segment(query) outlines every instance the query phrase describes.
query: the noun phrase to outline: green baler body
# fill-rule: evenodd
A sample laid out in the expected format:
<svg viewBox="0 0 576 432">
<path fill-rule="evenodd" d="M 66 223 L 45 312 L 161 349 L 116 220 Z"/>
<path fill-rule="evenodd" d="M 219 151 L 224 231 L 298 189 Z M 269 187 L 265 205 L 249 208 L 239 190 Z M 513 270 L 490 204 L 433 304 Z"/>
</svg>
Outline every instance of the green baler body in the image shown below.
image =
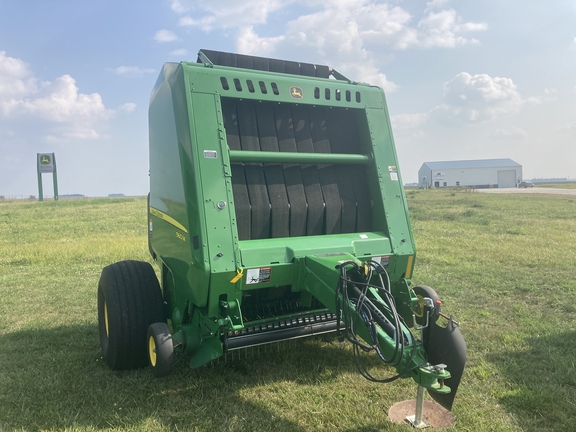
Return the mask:
<svg viewBox="0 0 576 432">
<path fill-rule="evenodd" d="M 202 63 L 166 63 L 152 92 L 149 111 L 150 171 L 149 232 L 152 252 L 161 264 L 161 280 L 167 315 L 173 326 L 175 343 L 192 356 L 191 365 L 198 366 L 222 354 L 222 340 L 249 325 L 274 321 L 276 317 L 249 316 L 243 305 L 251 299 L 289 298 L 303 308 L 334 311 L 334 291 L 339 275 L 334 266 L 345 260 L 366 261 L 372 259 L 386 266 L 399 313 L 410 323 L 415 299 L 408 287 L 415 257 L 415 247 L 385 99 L 380 88 L 350 81 L 335 72 L 336 79 L 327 79 L 327 67 L 278 61 L 264 70 L 235 66 L 246 59 L 254 64 L 265 59 L 231 55 L 225 62 L 222 53 L 201 54 Z M 206 58 L 220 55 L 219 64 L 214 64 Z"/>
</svg>

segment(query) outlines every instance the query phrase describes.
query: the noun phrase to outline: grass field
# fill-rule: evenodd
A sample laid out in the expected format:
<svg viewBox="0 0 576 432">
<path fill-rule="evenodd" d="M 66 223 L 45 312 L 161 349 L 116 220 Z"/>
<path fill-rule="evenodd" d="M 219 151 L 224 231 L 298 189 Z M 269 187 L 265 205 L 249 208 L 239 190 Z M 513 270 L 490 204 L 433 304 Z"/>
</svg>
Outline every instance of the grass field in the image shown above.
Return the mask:
<svg viewBox="0 0 576 432">
<path fill-rule="evenodd" d="M 576 182 L 563 182 L 561 183 L 535 183 L 533 187 L 550 188 L 571 189 L 576 189 Z"/>
<path fill-rule="evenodd" d="M 415 398 L 416 386 L 408 379 L 385 385 L 366 382 L 355 372 L 350 346 L 340 347 L 333 337 L 288 343 L 246 352 L 197 370 L 189 369 L 185 358 L 178 358 L 174 374 L 158 381 L 146 370 L 111 372 L 101 361 L 97 327 L 96 288 L 102 266 L 124 259 L 149 260 L 146 242 L 146 201 L 142 199 L 88 199 L 56 202 L 0 202 L 0 431 L 70 430 L 183 431 L 408 431 L 410 427 L 389 423 L 386 412 L 395 402 Z M 576 199 L 563 197 L 476 194 L 447 190 L 410 190 L 408 198 L 418 250 L 414 283 L 434 286 L 444 300 L 444 311 L 457 316 L 468 345 L 468 363 L 453 410 L 457 418 L 456 431 L 573 431 L 576 402 Z M 393 372 L 374 361 L 370 363 L 382 377 Z"/>
</svg>

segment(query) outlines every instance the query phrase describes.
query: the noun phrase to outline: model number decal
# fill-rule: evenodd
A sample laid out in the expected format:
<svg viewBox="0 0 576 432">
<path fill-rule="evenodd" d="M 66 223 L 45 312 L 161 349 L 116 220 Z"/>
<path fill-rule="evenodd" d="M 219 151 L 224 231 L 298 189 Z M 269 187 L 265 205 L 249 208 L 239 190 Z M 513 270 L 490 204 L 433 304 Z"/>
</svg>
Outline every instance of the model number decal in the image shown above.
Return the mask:
<svg viewBox="0 0 576 432">
<path fill-rule="evenodd" d="M 176 237 L 181 240 L 184 241 L 186 241 L 186 239 L 184 235 L 178 232 L 176 232 Z"/>
<path fill-rule="evenodd" d="M 157 217 L 162 220 L 172 225 L 177 228 L 186 233 L 188 232 L 187 230 L 183 225 L 167 214 L 155 208 L 150 206 L 149 209 L 150 214 Z"/>
</svg>

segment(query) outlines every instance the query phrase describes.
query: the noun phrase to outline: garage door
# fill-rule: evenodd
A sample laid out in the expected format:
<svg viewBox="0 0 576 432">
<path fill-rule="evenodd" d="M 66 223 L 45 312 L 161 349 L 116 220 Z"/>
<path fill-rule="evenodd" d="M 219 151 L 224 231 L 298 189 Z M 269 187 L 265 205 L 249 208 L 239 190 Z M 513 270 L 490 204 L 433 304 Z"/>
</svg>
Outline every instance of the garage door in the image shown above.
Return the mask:
<svg viewBox="0 0 576 432">
<path fill-rule="evenodd" d="M 516 187 L 516 170 L 498 170 L 498 188 L 509 188 Z"/>
</svg>

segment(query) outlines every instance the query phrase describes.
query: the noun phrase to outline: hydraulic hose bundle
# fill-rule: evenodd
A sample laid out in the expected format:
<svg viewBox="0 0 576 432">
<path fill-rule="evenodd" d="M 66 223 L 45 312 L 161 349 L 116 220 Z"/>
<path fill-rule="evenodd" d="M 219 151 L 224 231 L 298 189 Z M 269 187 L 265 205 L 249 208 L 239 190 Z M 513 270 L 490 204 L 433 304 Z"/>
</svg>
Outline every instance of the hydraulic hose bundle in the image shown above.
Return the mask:
<svg viewBox="0 0 576 432">
<path fill-rule="evenodd" d="M 387 271 L 380 263 L 370 260 L 361 265 L 353 261 L 346 261 L 340 265 L 341 274 L 336 292 L 337 330 L 341 341 L 347 340 L 352 343 L 355 363 L 360 374 L 370 381 L 384 383 L 391 382 L 405 375 L 420 365 L 404 369 L 398 374 L 390 378 L 378 379 L 370 374 L 362 361 L 360 349 L 365 352 L 375 351 L 379 358 L 388 365 L 396 367 L 403 361 L 406 347 L 414 345 L 415 340 L 401 316 L 397 313 L 395 301 L 390 289 L 390 280 Z M 387 356 L 379 344 L 378 327 L 384 331 L 394 342 L 394 348 L 392 354 Z M 359 339 L 357 332 L 364 325 L 368 332 L 372 343 L 368 344 Z M 417 349 L 412 349 L 410 360 L 405 364 L 410 365 Z M 344 325 L 343 332 L 340 326 L 341 321 Z M 378 284 L 371 283 L 374 278 Z"/>
</svg>

